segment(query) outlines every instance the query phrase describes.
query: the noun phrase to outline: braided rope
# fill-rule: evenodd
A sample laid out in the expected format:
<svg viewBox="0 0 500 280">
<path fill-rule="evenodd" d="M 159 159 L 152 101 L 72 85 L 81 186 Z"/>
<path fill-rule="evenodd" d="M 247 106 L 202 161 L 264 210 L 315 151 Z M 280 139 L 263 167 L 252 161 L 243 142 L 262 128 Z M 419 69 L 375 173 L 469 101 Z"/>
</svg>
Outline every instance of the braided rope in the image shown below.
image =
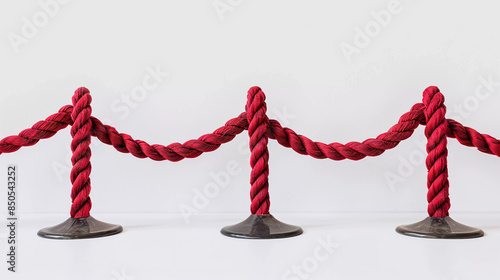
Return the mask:
<svg viewBox="0 0 500 280">
<path fill-rule="evenodd" d="M 74 123 L 71 129 L 71 134 L 73 138 L 71 148 L 73 155 L 71 160 L 73 165 L 70 176 L 73 186 L 71 196 L 73 202 L 70 213 L 72 218 L 84 218 L 90 216 L 90 210 L 92 205 L 90 197 L 91 185 L 90 179 L 91 167 L 90 159 L 91 153 L 90 149 L 92 124 L 90 118 L 92 111 L 90 104 L 92 100 L 88 89 L 84 88 L 80 88 L 76 90 L 72 99 L 74 107 L 71 117 Z"/>
<path fill-rule="evenodd" d="M 444 105 L 444 97 L 437 87 L 428 87 L 423 94 L 423 102 L 425 105 L 424 113 L 427 124 L 425 128 L 425 134 L 428 140 L 427 147 L 428 155 L 426 159 L 426 164 L 428 171 L 427 183 L 428 189 L 427 199 L 428 201 L 428 214 L 432 217 L 441 218 L 449 216 L 448 211 L 450 207 L 449 192 L 449 186 L 447 166 L 447 138 L 445 134 L 447 129 L 447 123 L 445 119 L 446 109 Z"/>
<path fill-rule="evenodd" d="M 268 141 L 269 120 L 266 114 L 267 108 L 265 101 L 265 96 L 262 90 L 258 87 L 252 87 L 248 92 L 246 108 L 248 123 L 248 130 L 250 138 L 250 149 L 251 151 L 250 164 L 252 168 L 250 180 L 251 186 L 251 214 L 264 215 L 269 214 L 270 200 L 268 191 L 269 187 L 268 179 L 269 171 L 268 160 L 269 162 Z"/>
</svg>

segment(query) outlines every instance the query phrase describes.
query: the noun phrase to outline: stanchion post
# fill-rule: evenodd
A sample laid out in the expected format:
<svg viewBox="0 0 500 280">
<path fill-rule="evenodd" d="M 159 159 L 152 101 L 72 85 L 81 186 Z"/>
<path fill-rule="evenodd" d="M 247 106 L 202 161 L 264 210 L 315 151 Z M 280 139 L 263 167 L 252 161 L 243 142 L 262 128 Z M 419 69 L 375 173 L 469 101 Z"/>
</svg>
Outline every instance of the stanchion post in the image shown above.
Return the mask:
<svg viewBox="0 0 500 280">
<path fill-rule="evenodd" d="M 446 110 L 444 103 L 444 97 L 437 87 L 428 87 L 423 93 L 424 113 L 426 120 L 425 134 L 428 140 L 427 147 L 426 147 L 428 155 L 426 159 L 426 164 L 428 171 L 427 183 L 428 191 L 427 197 L 428 203 L 428 217 L 421 221 L 413 224 L 400 226 L 396 228 L 396 232 L 410 236 L 428 238 L 453 239 L 475 238 L 483 236 L 484 232 L 481 229 L 467 226 L 454 221 L 449 215 L 448 211 L 450 207 L 448 174 L 447 163 L 447 138 L 446 133 L 448 126 L 445 116 Z"/>
<path fill-rule="evenodd" d="M 249 126 L 250 146 L 251 153 L 250 162 L 252 168 L 250 181 L 251 185 L 251 215 L 244 221 L 235 225 L 225 227 L 220 231 L 223 235 L 231 237 L 250 239 L 270 239 L 291 237 L 299 235 L 304 232 L 300 227 L 286 224 L 281 222 L 272 216 L 269 212 L 270 205 L 268 177 L 269 173 L 268 160 L 269 162 L 268 142 L 269 120 L 266 114 L 267 109 L 265 101 L 265 95 L 259 87 L 252 87 L 248 92 L 248 99 L 246 109 Z"/>
<path fill-rule="evenodd" d="M 76 90 L 72 100 L 74 108 L 71 116 L 74 123 L 71 129 L 72 140 L 71 147 L 73 153 L 72 160 L 73 167 L 71 172 L 72 192 L 71 191 L 72 204 L 70 214 L 71 217 L 59 225 L 42 229 L 37 233 L 41 237 L 55 239 L 80 239 L 102 237 L 116 234 L 123 231 L 122 226 L 105 223 L 97 220 L 90 215 L 92 205 L 90 197 L 91 185 L 90 177 L 91 169 L 91 151 L 90 147 L 91 137 L 92 123 L 90 119 L 92 112 L 91 105 L 91 97 L 88 89 L 82 87 Z"/>
</svg>

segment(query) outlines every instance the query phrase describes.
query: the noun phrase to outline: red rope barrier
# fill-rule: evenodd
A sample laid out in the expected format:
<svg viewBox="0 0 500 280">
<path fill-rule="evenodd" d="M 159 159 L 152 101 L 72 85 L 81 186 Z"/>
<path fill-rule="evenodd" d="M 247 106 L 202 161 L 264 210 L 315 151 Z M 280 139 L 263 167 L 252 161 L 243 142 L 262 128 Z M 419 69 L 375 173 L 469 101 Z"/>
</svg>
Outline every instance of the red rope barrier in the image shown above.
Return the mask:
<svg viewBox="0 0 500 280">
<path fill-rule="evenodd" d="M 315 142 L 304 136 L 298 134 L 290 128 L 285 128 L 276 120 L 270 118 L 270 125 L 269 138 L 276 140 L 285 147 L 291 148 L 300 154 L 309 155 L 320 159 L 329 158 L 335 160 L 351 159 L 356 160 L 369 156 L 376 156 L 380 154 L 367 152 L 366 155 L 357 153 L 349 154 L 353 151 L 341 143 L 332 143 L 327 145 L 319 142 Z M 50 116 L 45 120 L 37 122 L 33 127 L 22 131 L 19 135 L 9 136 L 0 141 L 0 154 L 14 152 L 25 146 L 32 146 L 42 139 L 47 139 L 53 136 L 59 131 L 73 124 L 71 117 L 73 106 L 68 105 L 61 108 L 58 113 Z M 386 133 L 381 134 L 375 139 L 369 139 L 362 142 L 351 142 L 353 146 L 379 139 L 381 145 L 376 149 L 385 150 L 393 148 L 401 141 L 410 137 L 418 124 L 425 125 L 425 117 L 423 113 L 423 103 L 417 103 L 406 113 L 400 118 L 399 122 Z M 128 134 L 120 133 L 113 127 L 104 124 L 95 117 L 90 117 L 93 125 L 91 135 L 96 137 L 104 143 L 113 146 L 117 150 L 124 153 L 129 153 L 140 158 L 148 157 L 141 146 L 154 146 L 140 140 L 135 140 Z M 445 136 L 455 138 L 463 145 L 476 148 L 482 152 L 495 155 L 500 157 L 500 140 L 487 134 L 483 134 L 452 119 L 446 119 L 448 126 Z M 248 130 L 248 124 L 246 113 L 242 113 L 237 117 L 230 120 L 222 127 L 210 134 L 205 135 L 196 140 L 191 140 L 184 143 L 180 147 L 204 152 L 214 151 L 208 148 L 211 144 L 216 145 L 227 143 L 244 130 Z M 200 143 L 195 144 L 206 147 L 197 149 L 193 147 L 192 141 L 200 141 L 204 142 L 203 137 L 212 141 L 206 140 L 208 145 Z M 323 147 L 319 151 L 312 145 L 305 146 L 304 142 L 313 142 Z M 173 157 L 184 157 L 181 150 Z M 172 143 L 173 147 L 179 147 L 178 143 Z M 331 153 L 323 151 L 332 149 Z"/>
<path fill-rule="evenodd" d="M 72 200 L 71 213 L 71 218 L 84 218 L 90 216 L 90 211 L 92 204 L 89 196 L 91 189 L 90 175 L 91 171 L 91 165 L 90 161 L 91 153 L 90 149 L 92 124 L 90 118 L 92 111 L 90 104 L 92 100 L 88 89 L 84 88 L 80 88 L 76 90 L 72 99 L 74 108 L 71 117 L 74 123 L 71 129 L 71 134 L 73 138 L 71 148 L 73 155 L 71 160 L 73 165 L 70 176 L 73 186 L 71 196 Z"/>
<path fill-rule="evenodd" d="M 229 142 L 244 130 L 249 130 L 252 172 L 250 181 L 252 185 L 251 194 L 252 201 L 251 210 L 253 214 L 264 215 L 269 213 L 268 177 L 269 173 L 268 165 L 269 155 L 267 147 L 268 138 L 277 140 L 282 146 L 291 148 L 298 153 L 320 159 L 328 158 L 334 160 L 359 160 L 369 156 L 378 156 L 387 150 L 395 147 L 402 141 L 410 137 L 419 125 L 426 125 L 425 132 L 428 142 L 427 146 L 428 156 L 426 162 L 428 170 L 428 212 L 431 217 L 447 217 L 450 204 L 448 195 L 449 185 L 447 177 L 447 137 L 456 138 L 462 145 L 475 147 L 482 152 L 500 156 L 500 140 L 486 134 L 482 134 L 451 119 L 445 119 L 444 97 L 436 87 L 429 87 L 424 92 L 423 103 L 416 103 L 410 111 L 402 115 L 397 123 L 386 132 L 362 142 L 336 143 L 327 144 L 313 141 L 306 137 L 298 134 L 291 129 L 282 127 L 278 121 L 268 119 L 266 115 L 265 95 L 260 88 L 254 87 L 249 90 L 246 112 L 230 120 L 223 126 L 213 132 L 183 143 L 173 143 L 167 146 L 159 145 L 151 145 L 144 141 L 133 139 L 130 135 L 118 132 L 115 128 L 103 124 L 96 118 L 91 116 L 91 98 L 87 89 L 81 88 L 76 91 L 73 100 L 74 106 L 64 106 L 55 114 L 14 136 L 6 137 L 0 141 L 0 154 L 14 152 L 25 146 L 35 145 L 39 140 L 49 138 L 68 126 L 72 126 L 71 133 L 73 137 L 72 146 L 73 150 L 71 180 L 73 184 L 71 217 L 88 217 L 91 206 L 90 194 L 90 136 L 95 136 L 104 143 L 112 146 L 120 152 L 129 153 L 138 158 L 148 158 L 159 161 L 164 160 L 179 161 L 185 158 L 194 158 L 217 149 L 223 144 Z"/>
</svg>

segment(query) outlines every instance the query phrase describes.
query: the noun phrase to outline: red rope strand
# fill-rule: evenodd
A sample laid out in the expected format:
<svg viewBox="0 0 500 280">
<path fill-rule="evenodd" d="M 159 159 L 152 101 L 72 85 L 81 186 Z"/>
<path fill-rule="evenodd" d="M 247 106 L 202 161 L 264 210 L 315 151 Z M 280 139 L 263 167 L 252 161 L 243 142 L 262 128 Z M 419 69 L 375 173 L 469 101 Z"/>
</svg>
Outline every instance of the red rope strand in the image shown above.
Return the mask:
<svg viewBox="0 0 500 280">
<path fill-rule="evenodd" d="M 448 127 L 446 132 L 446 136 L 451 138 L 455 138 L 462 144 L 466 146 L 472 147 L 476 147 L 480 151 L 484 153 L 491 154 L 495 155 L 500 157 L 500 140 L 493 137 L 487 134 L 482 134 L 471 128 L 463 126 L 463 125 L 456 121 L 451 119 L 447 119 Z"/>
<path fill-rule="evenodd" d="M 107 125 L 103 125 L 98 119 L 93 118 L 93 134 L 101 141 L 106 144 L 111 145 L 117 150 L 124 153 L 130 153 L 136 157 L 141 158 L 149 158 L 158 161 L 167 160 L 176 162 L 186 158 L 194 158 L 199 156 L 205 152 L 210 152 L 216 150 L 223 144 L 231 141 L 239 134 L 249 127 L 246 118 L 242 117 L 247 115 L 243 114 L 240 117 L 229 120 L 224 126 L 216 130 L 212 133 L 204 135 L 195 140 L 190 140 L 182 144 L 178 143 L 174 143 L 167 146 L 157 145 L 151 145 L 141 140 L 134 140 L 130 135 L 117 132 L 115 128 Z"/>
<path fill-rule="evenodd" d="M 289 128 L 284 128 L 275 120 L 270 120 L 271 129 L 270 138 L 275 139 L 282 145 L 291 148 L 299 154 L 308 155 L 320 159 L 328 158 L 334 160 L 345 160 L 343 159 L 358 160 L 362 159 L 368 156 L 376 156 L 380 155 L 386 150 L 394 148 L 402 141 L 410 137 L 419 124 L 425 124 L 425 120 L 423 114 L 423 103 L 418 103 L 413 106 L 410 111 L 401 116 L 398 123 L 389 129 L 389 131 L 380 135 L 374 139 L 368 139 L 362 142 L 350 142 L 346 144 L 336 143 L 327 144 L 313 141 L 306 137 L 298 134 Z"/>
<path fill-rule="evenodd" d="M 3 153 L 12 153 L 24 146 L 32 146 L 39 142 L 42 139 L 47 139 L 55 135 L 60 130 L 64 129 L 70 124 L 72 124 L 71 117 L 71 113 L 73 110 L 73 106 L 68 105 L 61 108 L 58 113 L 49 116 L 46 120 L 35 123 L 32 128 L 26 129 L 21 132 L 16 136 L 8 136 L 0 141 L 0 155 Z"/>
<path fill-rule="evenodd" d="M 380 135 L 374 139 L 368 139 L 362 142 L 352 142 L 345 144 L 336 143 L 326 144 L 319 142 L 315 142 L 304 136 L 298 134 L 290 128 L 285 128 L 276 120 L 270 119 L 270 125 L 269 138 L 276 140 L 285 147 L 291 148 L 300 154 L 307 155 L 320 159 L 329 158 L 333 160 L 341 160 L 345 159 L 358 160 L 368 156 L 378 156 L 386 150 L 394 148 L 400 142 L 410 137 L 417 126 L 426 124 L 422 103 L 416 103 L 410 111 L 401 116 L 398 123 L 387 132 Z M 230 141 L 244 130 L 248 129 L 247 113 L 242 113 L 237 117 L 230 120 L 222 127 L 210 134 L 205 135 L 195 140 L 188 141 L 183 144 L 174 143 L 167 146 L 157 145 L 151 145 L 141 140 L 135 140 L 128 134 L 120 133 L 113 127 L 104 124 L 95 117 L 91 117 L 92 127 L 91 135 L 96 137 L 105 144 L 112 145 L 117 150 L 124 153 L 129 153 L 140 158 L 148 157 L 155 160 L 167 160 L 176 161 L 186 158 L 196 157 L 197 152 L 212 152 L 221 145 Z M 59 131 L 73 124 L 71 117 L 73 106 L 68 105 L 61 108 L 58 113 L 50 116 L 45 120 L 38 122 L 31 128 L 22 131 L 19 135 L 6 137 L 0 141 L 0 154 L 14 152 L 25 146 L 32 146 L 42 139 L 47 139 L 53 136 Z M 483 134 L 452 119 L 447 119 L 448 124 L 446 137 L 455 138 L 463 145 L 476 148 L 482 152 L 495 155 L 500 157 L 500 140 L 487 134 Z M 163 155 L 154 151 L 158 148 L 174 152 Z M 351 147 L 360 147 L 359 151 Z"/>
</svg>

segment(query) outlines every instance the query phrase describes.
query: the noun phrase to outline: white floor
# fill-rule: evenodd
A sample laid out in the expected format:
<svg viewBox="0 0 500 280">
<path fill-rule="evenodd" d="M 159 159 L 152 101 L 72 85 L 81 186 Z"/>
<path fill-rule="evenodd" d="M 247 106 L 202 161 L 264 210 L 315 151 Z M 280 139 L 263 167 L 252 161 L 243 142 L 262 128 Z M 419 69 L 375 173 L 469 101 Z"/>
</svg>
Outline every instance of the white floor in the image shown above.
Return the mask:
<svg viewBox="0 0 500 280">
<path fill-rule="evenodd" d="M 244 240 L 225 237 L 219 233 L 221 227 L 243 221 L 249 214 L 209 214 L 197 216 L 187 225 L 179 215 L 163 214 L 110 214 L 102 215 L 94 213 L 94 217 L 106 222 L 121 224 L 125 229 L 123 233 L 111 237 L 88 240 L 59 241 L 39 238 L 36 234 L 40 228 L 57 224 L 67 219 L 64 215 L 20 215 L 19 220 L 19 230 L 18 273 L 9 273 L 5 262 L 0 267 L 0 279 L 41 280 L 45 279 L 66 280 L 88 279 L 97 280 L 206 279 L 250 279 L 254 280 L 305 279 L 392 279 L 483 280 L 500 278 L 500 214 L 453 214 L 453 218 L 461 223 L 482 228 L 487 233 L 483 238 L 467 240 L 433 240 L 407 237 L 397 234 L 394 230 L 396 226 L 415 222 L 424 218 L 425 214 L 274 214 L 283 222 L 302 226 L 304 234 L 294 238 L 275 240 Z M 1 256 L 6 254 L 5 227 L 1 232 Z"/>
</svg>

